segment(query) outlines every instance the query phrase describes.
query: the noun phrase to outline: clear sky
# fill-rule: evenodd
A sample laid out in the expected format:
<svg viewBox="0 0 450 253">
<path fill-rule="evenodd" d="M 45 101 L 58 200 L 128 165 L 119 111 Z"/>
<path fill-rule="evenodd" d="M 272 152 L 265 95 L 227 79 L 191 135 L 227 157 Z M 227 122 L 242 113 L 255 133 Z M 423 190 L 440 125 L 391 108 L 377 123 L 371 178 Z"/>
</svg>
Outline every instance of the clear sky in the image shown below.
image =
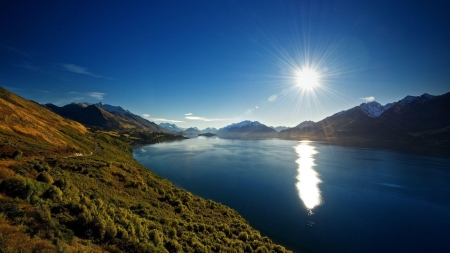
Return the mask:
<svg viewBox="0 0 450 253">
<path fill-rule="evenodd" d="M 284 1 L 280 0 L 242 1 L 225 0 L 209 1 L 24 1 L 0 1 L 0 85 L 26 98 L 42 103 L 53 103 L 60 106 L 73 102 L 102 102 L 120 106 L 157 123 L 172 122 L 182 127 L 220 127 L 244 120 L 256 120 L 270 126 L 294 126 L 305 120 L 318 121 L 332 114 L 374 99 L 382 104 L 399 100 L 408 95 L 420 95 L 424 93 L 439 95 L 450 91 L 450 1 L 379 0 L 375 1 Z M 308 69 L 316 75 L 316 85 L 309 89 L 299 85 L 299 75 Z"/>
</svg>

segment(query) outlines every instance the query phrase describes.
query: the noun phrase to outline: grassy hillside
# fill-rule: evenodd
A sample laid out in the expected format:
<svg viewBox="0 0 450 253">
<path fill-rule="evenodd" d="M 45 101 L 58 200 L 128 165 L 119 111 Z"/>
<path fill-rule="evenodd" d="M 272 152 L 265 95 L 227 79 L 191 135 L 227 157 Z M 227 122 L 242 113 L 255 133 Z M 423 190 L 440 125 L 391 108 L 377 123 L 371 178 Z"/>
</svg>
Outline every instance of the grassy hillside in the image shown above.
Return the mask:
<svg viewBox="0 0 450 253">
<path fill-rule="evenodd" d="M 1 89 L 0 114 L 2 119 L 0 136 L 2 145 L 0 165 L 0 252 L 222 252 L 288 252 L 281 246 L 277 245 L 254 229 L 233 209 L 212 201 L 203 199 L 176 187 L 168 181 L 157 176 L 134 160 L 129 146 L 111 134 L 90 132 L 79 124 L 64 119 L 37 105 Z M 13 119 L 21 116 L 21 120 Z"/>
</svg>

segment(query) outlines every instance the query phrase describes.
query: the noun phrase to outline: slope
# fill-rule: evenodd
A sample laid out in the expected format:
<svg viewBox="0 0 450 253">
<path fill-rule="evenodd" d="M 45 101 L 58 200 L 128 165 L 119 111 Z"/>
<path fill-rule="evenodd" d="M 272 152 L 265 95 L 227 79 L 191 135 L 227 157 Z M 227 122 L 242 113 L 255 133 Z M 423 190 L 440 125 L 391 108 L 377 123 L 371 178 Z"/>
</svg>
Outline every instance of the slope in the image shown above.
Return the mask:
<svg viewBox="0 0 450 253">
<path fill-rule="evenodd" d="M 95 149 L 94 142 L 85 136 L 88 132 L 84 126 L 74 121 L 68 120 L 50 112 L 36 103 L 22 98 L 0 87 L 0 133 L 1 152 L 3 156 L 10 156 L 15 150 L 20 150 L 28 155 L 32 155 L 45 154 L 50 152 L 56 154 L 88 153 Z"/>
<path fill-rule="evenodd" d="M 2 116 L 6 114 L 3 105 L 9 105 L 27 115 L 31 115 L 40 121 L 42 129 L 57 129 L 70 128 L 70 136 L 64 133 L 56 136 L 54 142 L 46 142 L 45 138 L 36 135 L 33 156 L 26 154 L 22 157 L 9 158 L 5 156 L 0 162 L 0 233 L 0 252 L 255 252 L 288 252 L 284 247 L 277 245 L 254 229 L 235 211 L 230 208 L 212 201 L 203 199 L 176 187 L 168 181 L 159 177 L 138 163 L 133 159 L 130 147 L 115 137 L 100 132 L 89 132 L 78 123 L 64 119 L 32 102 L 25 100 L 2 89 Z M 67 139 L 71 140 L 73 134 L 96 148 L 94 152 L 80 156 L 68 156 L 55 155 L 49 149 L 46 156 L 40 155 L 39 149 L 52 145 L 56 147 Z M 32 135 L 25 131 L 13 132 L 17 142 L 26 148 Z M 27 124 L 34 124 L 39 122 L 30 120 L 21 122 L 23 128 L 33 128 Z M 0 139 L 5 140 L 6 134 L 14 130 L 1 130 Z M 12 122 L 2 128 L 15 126 Z M 11 147 L 11 143 L 4 142 L 5 146 Z M 13 121 L 9 116 L 8 122 Z"/>
</svg>

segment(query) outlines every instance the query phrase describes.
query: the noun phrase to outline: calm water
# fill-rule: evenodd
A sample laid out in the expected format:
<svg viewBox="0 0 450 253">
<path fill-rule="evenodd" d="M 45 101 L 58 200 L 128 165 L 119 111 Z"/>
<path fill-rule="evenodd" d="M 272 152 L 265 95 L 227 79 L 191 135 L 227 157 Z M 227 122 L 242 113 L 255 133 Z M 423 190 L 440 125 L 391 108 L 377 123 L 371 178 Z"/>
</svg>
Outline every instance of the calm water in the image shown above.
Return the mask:
<svg viewBox="0 0 450 253">
<path fill-rule="evenodd" d="M 279 140 L 239 140 L 199 137 L 200 138 L 144 146 L 134 150 L 134 157 L 145 166 L 179 186 L 198 195 L 226 204 L 239 212 L 257 229 L 277 242 L 296 252 L 302 250 L 317 252 L 450 252 L 450 158 L 414 155 L 383 150 L 349 148 L 325 145 L 320 143 Z"/>
</svg>

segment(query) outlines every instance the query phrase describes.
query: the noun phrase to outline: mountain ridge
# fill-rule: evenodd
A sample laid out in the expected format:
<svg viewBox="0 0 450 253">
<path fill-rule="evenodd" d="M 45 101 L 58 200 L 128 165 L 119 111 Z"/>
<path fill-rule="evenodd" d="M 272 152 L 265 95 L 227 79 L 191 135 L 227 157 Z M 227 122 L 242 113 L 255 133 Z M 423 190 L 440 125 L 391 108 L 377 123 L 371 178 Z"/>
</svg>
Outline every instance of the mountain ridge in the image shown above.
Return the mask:
<svg viewBox="0 0 450 253">
<path fill-rule="evenodd" d="M 450 92 L 439 96 L 433 96 L 426 94 L 419 96 L 408 96 L 394 103 L 388 104 L 384 107 L 379 115 L 380 110 L 376 111 L 368 111 L 372 116 L 367 115 L 366 108 L 359 106 L 334 114 L 310 126 L 300 129 L 291 128 L 280 132 L 278 136 L 285 139 L 303 139 L 362 143 L 366 142 L 381 143 L 388 145 L 410 145 L 420 149 L 420 145 L 448 148 L 450 144 L 448 136 L 448 128 L 450 125 Z"/>
</svg>

